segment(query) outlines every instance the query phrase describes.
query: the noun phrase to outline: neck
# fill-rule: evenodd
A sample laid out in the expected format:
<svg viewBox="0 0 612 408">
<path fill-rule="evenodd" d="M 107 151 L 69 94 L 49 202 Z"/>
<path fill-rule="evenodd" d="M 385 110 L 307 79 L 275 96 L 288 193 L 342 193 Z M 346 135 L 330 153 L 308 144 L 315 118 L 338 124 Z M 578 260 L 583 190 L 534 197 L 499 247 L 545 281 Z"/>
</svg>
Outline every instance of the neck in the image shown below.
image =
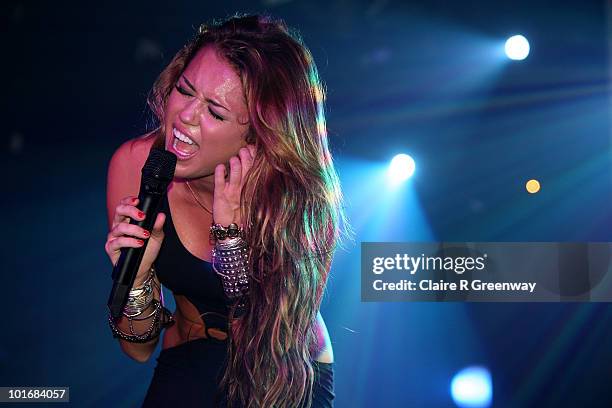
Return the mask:
<svg viewBox="0 0 612 408">
<path fill-rule="evenodd" d="M 213 195 L 214 191 L 214 174 L 202 177 L 193 179 L 177 178 L 177 182 L 178 180 L 188 192 L 188 187 L 185 182 L 189 181 L 189 185 L 202 201 L 202 199 L 207 200 L 204 202 L 212 202 Z"/>
</svg>

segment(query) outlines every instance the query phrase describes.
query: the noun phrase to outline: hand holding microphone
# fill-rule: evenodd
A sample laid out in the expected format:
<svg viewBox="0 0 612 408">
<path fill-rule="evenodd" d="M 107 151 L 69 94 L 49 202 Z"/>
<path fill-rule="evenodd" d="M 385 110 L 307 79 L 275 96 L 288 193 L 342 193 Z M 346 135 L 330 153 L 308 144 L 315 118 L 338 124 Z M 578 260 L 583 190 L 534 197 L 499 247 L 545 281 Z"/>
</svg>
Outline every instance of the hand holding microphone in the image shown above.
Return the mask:
<svg viewBox="0 0 612 408">
<path fill-rule="evenodd" d="M 120 317 L 128 299 L 129 293 L 135 283 L 141 283 L 147 278 L 149 269 L 158 255 L 163 239 L 162 227 L 165 220 L 165 214 L 159 214 L 159 206 L 167 191 L 167 187 L 173 179 L 177 158 L 173 153 L 160 149 L 152 148 L 143 168 L 139 194 L 137 201 L 130 197 L 124 197 L 117 208 L 113 222 L 113 227 L 110 233 L 105 248 L 112 262 L 116 260 L 112 274 L 113 286 L 107 304 L 113 319 Z M 142 239 L 149 233 L 149 239 Z"/>
<path fill-rule="evenodd" d="M 147 215 L 137 207 L 139 201 L 138 197 L 132 196 L 127 196 L 122 199 L 116 208 L 111 230 L 108 235 L 105 247 L 106 252 L 110 259 L 113 266 L 115 266 L 120 257 L 122 248 L 138 248 L 144 246 L 144 241 L 149 240 L 147 245 L 134 282 L 134 287 L 139 287 L 145 280 L 148 276 L 148 271 L 157 257 L 164 238 L 163 226 L 166 217 L 164 213 L 158 213 L 154 225 L 153 230 L 150 232 L 139 226 L 134 224 L 133 221 L 143 221 Z"/>
</svg>

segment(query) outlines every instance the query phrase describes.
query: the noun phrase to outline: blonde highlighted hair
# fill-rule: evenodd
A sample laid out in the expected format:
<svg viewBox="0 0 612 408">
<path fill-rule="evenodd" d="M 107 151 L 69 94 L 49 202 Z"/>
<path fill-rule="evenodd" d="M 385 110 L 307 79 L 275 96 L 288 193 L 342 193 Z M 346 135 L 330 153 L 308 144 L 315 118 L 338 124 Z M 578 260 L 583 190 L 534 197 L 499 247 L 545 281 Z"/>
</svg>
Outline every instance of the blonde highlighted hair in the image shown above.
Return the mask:
<svg viewBox="0 0 612 408">
<path fill-rule="evenodd" d="M 333 254 L 350 227 L 343 209 L 343 196 L 328 144 L 324 110 L 325 92 L 311 54 L 297 33 L 288 29 L 284 22 L 264 15 L 237 15 L 201 26 L 196 36 L 179 51 L 157 79 L 147 102 L 160 124 L 164 124 L 164 109 L 172 88 L 197 51 L 211 45 L 235 69 L 242 81 L 249 117 L 249 130 L 245 141 L 256 145 L 257 156 L 245 182 L 241 197 L 241 209 L 247 241 L 251 248 L 250 265 L 250 293 L 247 313 L 239 318 L 230 310 L 230 341 L 228 345 L 228 361 L 220 387 L 226 394 L 230 408 L 236 404 L 247 407 L 310 407 L 314 375 L 310 351 L 317 339 L 314 329 Z M 156 146 L 164 146 L 164 132 L 158 131 Z"/>
</svg>

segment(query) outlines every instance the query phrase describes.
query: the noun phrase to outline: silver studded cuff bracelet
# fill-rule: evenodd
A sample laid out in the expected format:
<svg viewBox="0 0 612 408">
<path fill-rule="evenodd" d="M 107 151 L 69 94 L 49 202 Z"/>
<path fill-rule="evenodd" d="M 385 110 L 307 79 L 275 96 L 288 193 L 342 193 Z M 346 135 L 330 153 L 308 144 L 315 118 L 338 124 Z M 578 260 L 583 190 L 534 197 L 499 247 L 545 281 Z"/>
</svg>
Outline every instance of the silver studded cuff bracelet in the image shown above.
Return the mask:
<svg viewBox="0 0 612 408">
<path fill-rule="evenodd" d="M 227 297 L 231 300 L 239 299 L 248 293 L 249 288 L 248 269 L 248 245 L 245 240 L 240 237 L 232 238 L 225 242 L 217 242 L 212 252 L 212 259 L 213 269 L 221 278 L 224 291 Z"/>
</svg>

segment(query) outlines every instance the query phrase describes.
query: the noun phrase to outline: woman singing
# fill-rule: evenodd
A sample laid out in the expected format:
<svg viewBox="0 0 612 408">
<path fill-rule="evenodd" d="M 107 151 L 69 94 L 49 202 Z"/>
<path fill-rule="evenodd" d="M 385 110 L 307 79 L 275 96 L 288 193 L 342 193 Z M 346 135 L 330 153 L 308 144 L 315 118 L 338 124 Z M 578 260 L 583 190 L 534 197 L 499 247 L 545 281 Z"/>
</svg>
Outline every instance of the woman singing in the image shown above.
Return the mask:
<svg viewBox="0 0 612 408">
<path fill-rule="evenodd" d="M 324 93 L 313 58 L 297 34 L 289 30 L 282 20 L 250 14 L 199 27 L 198 34 L 177 53 L 155 82 L 148 103 L 160 123 L 156 130 L 121 144 L 111 159 L 108 172 L 107 203 L 110 230 L 105 248 L 114 266 L 123 247 L 140 247 L 148 240 L 146 250 L 126 306 L 120 319 L 108 321 L 125 354 L 140 362 L 148 361 L 165 327 L 161 351 L 143 407 L 204 407 L 208 406 L 253 407 L 333 407 L 333 348 L 319 309 L 334 251 L 343 236 L 340 226 L 345 224 L 340 186 L 328 146 L 324 113 Z M 175 173 L 151 232 L 129 222 L 144 219 L 137 207 L 141 170 L 152 148 L 166 149 L 178 157 Z M 177 303 L 174 316 L 163 306 L 162 284 L 172 291 Z"/>
</svg>

